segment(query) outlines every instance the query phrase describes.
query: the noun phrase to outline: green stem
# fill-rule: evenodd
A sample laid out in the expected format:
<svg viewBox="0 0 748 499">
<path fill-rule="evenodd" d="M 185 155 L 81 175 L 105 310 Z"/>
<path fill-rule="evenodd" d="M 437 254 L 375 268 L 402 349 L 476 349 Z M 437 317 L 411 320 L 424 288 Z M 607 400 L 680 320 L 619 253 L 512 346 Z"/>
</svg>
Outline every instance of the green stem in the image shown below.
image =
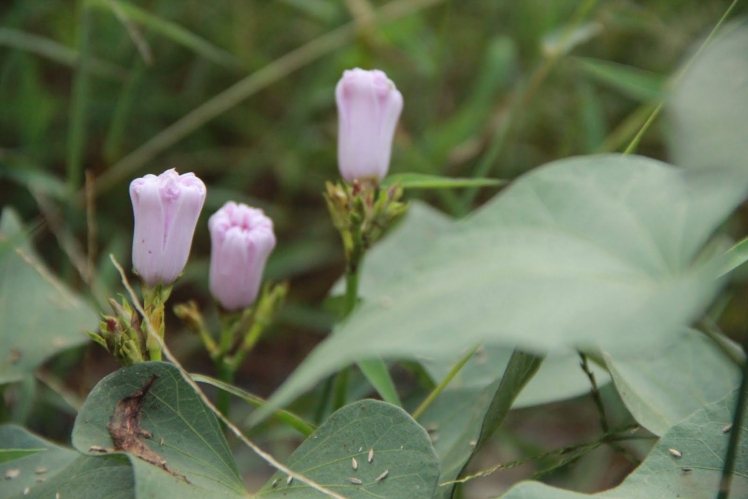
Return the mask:
<svg viewBox="0 0 748 499">
<path fill-rule="evenodd" d="M 343 314 L 344 318 L 348 317 L 355 307 L 358 300 L 358 295 L 359 275 L 358 270 L 361 259 L 360 257 L 350 257 L 357 261 L 348 263 L 346 273 L 346 283 L 345 300 Z M 350 368 L 345 366 L 337 375 L 334 382 L 333 399 L 333 412 L 341 408 L 346 404 L 348 384 L 350 374 Z"/>
<path fill-rule="evenodd" d="M 446 387 L 454 378 L 476 352 L 481 345 L 480 343 L 467 352 L 449 372 L 445 378 L 437 385 L 427 397 L 412 414 L 412 418 L 416 420 L 420 417 L 436 398 L 437 396 L 441 394 Z"/>
<path fill-rule="evenodd" d="M 736 400 L 730 438 L 727 449 L 718 492 L 717 499 L 727 499 L 730 492 L 737 451 L 742 429 L 746 406 L 746 397 L 748 394 L 748 360 L 744 360 L 743 364 L 741 385 Z M 748 332 L 744 336 L 743 349 L 748 355 Z"/>
<path fill-rule="evenodd" d="M 157 344 L 155 347 L 151 346 L 150 345 L 148 349 L 150 362 L 151 361 L 153 361 L 157 362 L 162 360 L 162 354 L 161 349 Z"/>
<path fill-rule="evenodd" d="M 256 321 L 253 325 L 249 333 L 245 338 L 240 347 L 229 363 L 229 366 L 232 371 L 236 372 L 247 355 L 253 348 L 261 336 L 265 328 L 265 324 L 261 321 Z"/>
<path fill-rule="evenodd" d="M 346 367 L 339 372 L 335 380 L 333 406 L 333 412 L 334 412 L 343 407 L 346 403 L 350 368 Z"/>
<path fill-rule="evenodd" d="M 230 404 L 231 394 L 227 391 L 219 388 L 216 400 L 216 408 L 227 418 L 229 418 Z M 218 364 L 218 376 L 219 380 L 227 384 L 232 384 L 234 380 L 234 372 L 231 368 L 228 362 L 223 359 L 221 359 Z"/>
<path fill-rule="evenodd" d="M 222 329 L 217 349 L 214 350 L 213 358 L 217 365 L 223 362 L 223 357 L 231 350 L 231 346 L 234 328 L 232 326 L 233 322 L 232 319 L 234 315 L 227 317 L 222 317 Z M 241 323 L 241 320 L 237 321 Z"/>
<path fill-rule="evenodd" d="M 450 484 L 465 483 L 474 479 L 486 477 L 497 471 L 501 471 L 517 467 L 529 462 L 545 460 L 546 458 L 565 456 L 572 453 L 576 453 L 573 459 L 577 459 L 585 453 L 589 452 L 606 443 L 633 440 L 654 439 L 656 436 L 635 436 L 622 434 L 632 429 L 637 425 L 632 425 L 616 431 L 608 435 L 604 435 L 600 438 L 594 441 L 580 444 L 575 444 L 559 448 L 536 455 L 519 459 L 514 461 L 503 463 L 459 479 L 439 484 L 442 486 Z M 554 470 L 561 466 L 554 466 L 538 472 L 542 475 Z M 568 460 L 563 463 L 568 465 Z"/>
<path fill-rule="evenodd" d="M 356 269 L 346 271 L 346 281 L 345 304 L 343 315 L 345 319 L 350 314 L 355 307 L 358 299 L 359 275 L 356 267 Z"/>
<path fill-rule="evenodd" d="M 318 425 L 322 422 L 326 410 L 329 404 L 332 394 L 336 376 L 329 376 L 323 386 L 322 392 L 318 402 L 313 421 Z"/>
</svg>

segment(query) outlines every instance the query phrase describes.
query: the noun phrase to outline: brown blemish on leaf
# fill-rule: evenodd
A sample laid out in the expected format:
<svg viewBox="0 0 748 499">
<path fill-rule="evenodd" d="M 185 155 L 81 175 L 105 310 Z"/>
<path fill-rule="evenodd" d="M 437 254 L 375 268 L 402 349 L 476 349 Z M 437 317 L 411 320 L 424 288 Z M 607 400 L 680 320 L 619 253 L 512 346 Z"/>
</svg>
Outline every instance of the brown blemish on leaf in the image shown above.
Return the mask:
<svg viewBox="0 0 748 499">
<path fill-rule="evenodd" d="M 154 451 L 138 437 L 152 438 L 152 433 L 140 427 L 140 413 L 144 398 L 157 378 L 154 374 L 147 383 L 140 389 L 119 401 L 107 426 L 115 447 L 111 449 L 105 449 L 95 446 L 90 448 L 90 451 L 99 452 L 114 452 L 121 451 L 134 455 L 143 460 L 159 467 L 172 475 L 190 483 L 185 476 L 172 469 L 162 457 Z"/>
</svg>

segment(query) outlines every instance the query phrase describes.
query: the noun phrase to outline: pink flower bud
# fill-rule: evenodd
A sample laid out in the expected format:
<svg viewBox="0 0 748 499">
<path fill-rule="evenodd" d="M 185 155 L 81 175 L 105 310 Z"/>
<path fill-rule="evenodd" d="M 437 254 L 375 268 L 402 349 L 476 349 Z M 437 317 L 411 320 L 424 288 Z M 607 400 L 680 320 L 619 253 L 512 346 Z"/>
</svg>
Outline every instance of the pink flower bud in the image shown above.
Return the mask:
<svg viewBox="0 0 748 499">
<path fill-rule="evenodd" d="M 339 167 L 342 177 L 349 182 L 359 178 L 376 177 L 381 180 L 388 172 L 392 143 L 397 122 L 403 106 L 403 99 L 401 94 L 383 72 L 378 70 L 367 71 L 357 68 L 345 71 L 336 88 L 336 98 L 339 120 L 338 155 Z"/>
<path fill-rule="evenodd" d="M 209 228 L 211 236 L 210 291 L 216 300 L 227 310 L 239 310 L 247 307 L 255 301 L 259 291 L 262 275 L 266 262 L 276 243 L 272 222 L 262 211 L 243 204 L 238 204 L 230 201 L 209 218 Z"/>
<path fill-rule="evenodd" d="M 206 197 L 206 188 L 202 181 L 192 173 L 179 175 L 173 168 L 157 176 L 150 174 L 132 181 L 130 185 L 130 195 L 132 201 L 135 221 L 132 253 L 133 267 L 144 282 L 151 288 L 160 283 L 167 285 L 173 283 L 182 272 L 187 262 L 197 221 Z"/>
</svg>

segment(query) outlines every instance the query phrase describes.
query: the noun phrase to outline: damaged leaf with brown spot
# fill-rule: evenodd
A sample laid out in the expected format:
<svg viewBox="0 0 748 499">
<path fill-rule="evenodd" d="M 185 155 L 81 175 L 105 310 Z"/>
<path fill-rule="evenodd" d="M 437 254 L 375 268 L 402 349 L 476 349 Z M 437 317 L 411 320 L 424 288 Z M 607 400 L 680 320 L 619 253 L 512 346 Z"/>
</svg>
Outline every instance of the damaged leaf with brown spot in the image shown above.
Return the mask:
<svg viewBox="0 0 748 499">
<path fill-rule="evenodd" d="M 85 454 L 107 458 L 99 449 L 126 453 L 132 466 L 135 477 L 136 497 L 177 497 L 181 499 L 226 498 L 246 498 L 247 494 L 232 455 L 217 420 L 173 365 L 159 362 L 146 362 L 121 369 L 105 378 L 93 389 L 77 416 L 73 433 L 73 446 Z"/>
<path fill-rule="evenodd" d="M 162 457 L 151 449 L 140 437 L 151 439 L 154 435 L 149 431 L 140 427 L 140 414 L 144 398 L 157 378 L 154 374 L 147 383 L 140 389 L 118 402 L 114 412 L 107 426 L 114 445 L 111 449 L 106 449 L 96 446 L 91 447 L 89 451 L 102 453 L 122 451 L 136 456 L 149 463 L 160 467 L 167 472 L 184 480 L 189 483 L 186 477 L 172 469 Z"/>
</svg>

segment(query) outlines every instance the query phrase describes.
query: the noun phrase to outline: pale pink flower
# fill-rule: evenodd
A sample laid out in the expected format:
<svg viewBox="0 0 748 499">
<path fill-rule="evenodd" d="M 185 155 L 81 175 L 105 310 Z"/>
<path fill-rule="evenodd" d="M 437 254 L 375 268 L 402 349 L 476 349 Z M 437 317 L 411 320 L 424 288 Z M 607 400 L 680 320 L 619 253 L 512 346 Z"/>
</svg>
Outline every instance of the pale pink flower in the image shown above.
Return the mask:
<svg viewBox="0 0 748 499">
<path fill-rule="evenodd" d="M 172 168 L 158 176 L 150 174 L 132 181 L 130 185 L 130 195 L 132 201 L 135 221 L 133 241 L 132 260 L 134 269 L 140 277 L 150 288 L 160 283 L 166 285 L 173 283 L 182 272 L 187 262 L 197 221 L 206 197 L 206 188 L 202 181 L 192 173 L 180 175 Z"/>
<path fill-rule="evenodd" d="M 403 107 L 403 99 L 401 94 L 383 72 L 378 70 L 367 71 L 357 68 L 345 71 L 336 88 L 336 98 L 339 120 L 338 155 L 339 168 L 342 176 L 348 183 L 360 178 L 375 177 L 381 180 L 387 173 L 389 167 L 392 143 L 397 122 Z"/>
<path fill-rule="evenodd" d="M 215 299 L 227 310 L 241 310 L 252 304 L 257 298 L 265 264 L 276 243 L 272 222 L 261 210 L 230 201 L 209 218 L 209 228 L 211 236 L 210 290 Z"/>
</svg>

